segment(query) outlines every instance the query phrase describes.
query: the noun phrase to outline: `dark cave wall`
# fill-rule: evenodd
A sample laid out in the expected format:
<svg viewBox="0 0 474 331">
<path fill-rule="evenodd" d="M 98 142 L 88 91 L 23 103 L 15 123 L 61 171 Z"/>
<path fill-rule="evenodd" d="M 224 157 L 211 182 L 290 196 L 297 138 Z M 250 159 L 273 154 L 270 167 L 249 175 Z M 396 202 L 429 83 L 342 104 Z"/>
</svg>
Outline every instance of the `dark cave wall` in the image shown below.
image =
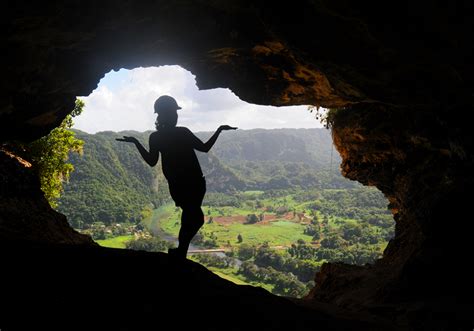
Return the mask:
<svg viewBox="0 0 474 331">
<path fill-rule="evenodd" d="M 257 1 L 159 1 L 151 2 L 115 1 L 71 1 L 66 4 L 9 2 L 7 11 L 2 14 L 2 59 L 5 64 L 0 91 L 0 140 L 31 140 L 47 133 L 73 108 L 75 97 L 89 94 L 104 74 L 113 69 L 170 64 L 178 64 L 195 73 L 200 88 L 229 87 L 244 101 L 261 104 L 284 105 L 309 104 L 338 109 L 332 123 L 334 141 L 343 158 L 342 171 L 346 177 L 377 187 L 388 197 L 396 223 L 396 236 L 389 244 L 382 259 L 373 266 L 357 267 L 334 264 L 325 265 L 316 277 L 316 286 L 309 298 L 358 309 L 369 304 L 418 300 L 470 293 L 466 262 L 471 260 L 469 243 L 473 225 L 469 222 L 473 152 L 469 115 L 473 109 L 473 9 L 469 1 L 444 3 L 442 7 L 423 1 L 409 4 L 402 2 L 298 1 L 288 4 Z M 41 225 L 51 221 L 64 218 L 50 210 L 27 171 L 11 165 L 11 161 L 2 155 L 2 194 L 7 200 L 0 207 L 2 237 L 38 239 L 30 234 L 70 243 L 83 241 L 77 234 Z M 27 216 L 36 225 L 27 229 L 14 222 Z M 30 195 L 18 191 L 27 176 Z M 7 181 L 8 176 L 18 177 L 18 182 Z"/>
<path fill-rule="evenodd" d="M 453 101 L 471 103 L 469 89 L 472 85 L 473 46 L 470 39 L 473 23 L 468 17 L 472 9 L 469 3 L 456 2 L 439 7 L 422 2 L 411 3 L 409 7 L 398 1 L 381 3 L 361 2 L 355 5 L 347 1 L 296 1 L 290 6 L 284 3 L 274 3 L 270 6 L 263 1 L 100 1 L 69 1 L 65 4 L 51 2 L 31 3 L 10 1 L 2 19 L 3 63 L 9 64 L 4 68 L 0 102 L 0 140 L 15 138 L 32 139 L 46 133 L 72 109 L 75 96 L 89 95 L 105 72 L 115 69 L 168 64 L 179 64 L 195 73 L 200 88 L 229 87 L 244 100 L 254 103 L 280 105 L 310 104 L 328 107 L 339 107 L 360 102 L 379 102 L 402 106 L 413 104 L 429 106 L 452 105 Z"/>
<path fill-rule="evenodd" d="M 333 89 L 326 78 L 314 64 L 308 63 L 273 34 L 262 20 L 260 12 L 263 8 L 243 2 L 163 1 L 139 3 L 128 1 L 113 2 L 71 2 L 63 6 L 52 4 L 30 4 L 26 10 L 22 4 L 12 4 L 11 17 L 7 24 L 5 63 L 9 63 L 5 77 L 0 108 L 0 139 L 12 138 L 31 139 L 45 133 L 55 125 L 72 109 L 74 98 L 79 95 L 88 95 L 105 73 L 113 69 L 178 64 L 195 73 L 200 88 L 229 87 L 238 92 L 240 97 L 253 103 L 282 105 L 308 103 L 345 104 L 347 97 Z M 12 125 L 25 128 L 22 134 L 12 129 Z M 345 85 L 345 89 L 353 94 L 355 90 Z"/>
<path fill-rule="evenodd" d="M 387 247 L 382 258 L 372 266 L 362 267 L 350 267 L 336 263 L 325 265 L 316 277 L 316 286 L 308 298 L 325 301 L 335 302 L 353 309 L 364 309 L 369 305 L 419 301 L 420 304 L 443 299 L 466 303 L 471 301 L 472 289 L 470 284 L 473 274 L 465 264 L 472 251 L 470 245 L 473 228 L 472 224 L 459 223 L 469 217 L 471 195 L 469 191 L 474 181 L 468 169 L 472 169 L 472 153 L 467 148 L 470 142 L 462 140 L 463 136 L 448 126 L 434 113 L 422 108 L 391 109 L 386 106 L 361 104 L 349 109 L 343 109 L 333 112 L 333 136 L 335 145 L 342 157 L 341 169 L 344 176 L 367 185 L 376 186 L 387 196 L 396 224 L 396 234 Z M 430 310 L 425 305 L 421 310 Z"/>
<path fill-rule="evenodd" d="M 96 245 L 89 236 L 80 234 L 70 227 L 65 216 L 51 209 L 49 204 L 40 188 L 39 178 L 34 170 L 28 162 L 0 148 L 0 241 L 5 244 L 9 242 L 28 242 L 85 245 L 92 246 Z"/>
</svg>

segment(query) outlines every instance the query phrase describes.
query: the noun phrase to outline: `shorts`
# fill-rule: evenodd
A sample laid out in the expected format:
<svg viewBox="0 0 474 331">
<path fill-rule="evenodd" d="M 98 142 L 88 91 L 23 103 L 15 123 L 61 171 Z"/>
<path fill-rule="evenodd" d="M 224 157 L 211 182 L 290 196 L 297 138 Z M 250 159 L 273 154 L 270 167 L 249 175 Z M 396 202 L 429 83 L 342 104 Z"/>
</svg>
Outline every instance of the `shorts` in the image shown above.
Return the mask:
<svg viewBox="0 0 474 331">
<path fill-rule="evenodd" d="M 169 188 L 170 194 L 175 203 L 175 205 L 180 207 L 193 206 L 201 206 L 206 190 L 206 183 L 204 175 L 203 177 L 182 179 L 175 181 L 168 181 Z"/>
</svg>

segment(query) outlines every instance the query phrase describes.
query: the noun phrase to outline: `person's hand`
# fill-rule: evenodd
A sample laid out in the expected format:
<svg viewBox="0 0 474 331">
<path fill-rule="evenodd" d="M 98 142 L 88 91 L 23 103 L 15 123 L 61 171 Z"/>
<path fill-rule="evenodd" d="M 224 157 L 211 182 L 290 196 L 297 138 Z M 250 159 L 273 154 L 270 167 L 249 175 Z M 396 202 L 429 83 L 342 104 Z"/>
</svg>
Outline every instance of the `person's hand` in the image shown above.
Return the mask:
<svg viewBox="0 0 474 331">
<path fill-rule="evenodd" d="M 232 127 L 228 125 L 221 125 L 218 129 L 219 131 L 230 130 L 235 130 L 238 128 L 236 127 Z"/>
<path fill-rule="evenodd" d="M 123 138 L 116 138 L 117 141 L 126 142 L 134 143 L 138 143 L 138 141 L 135 137 L 123 136 Z"/>
</svg>

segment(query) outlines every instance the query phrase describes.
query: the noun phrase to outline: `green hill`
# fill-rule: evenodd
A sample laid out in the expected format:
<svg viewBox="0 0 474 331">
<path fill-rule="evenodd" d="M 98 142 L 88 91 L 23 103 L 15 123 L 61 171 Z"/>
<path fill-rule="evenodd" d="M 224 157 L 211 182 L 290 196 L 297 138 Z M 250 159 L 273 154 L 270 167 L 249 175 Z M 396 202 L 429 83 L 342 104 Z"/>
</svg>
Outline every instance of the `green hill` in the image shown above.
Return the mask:
<svg viewBox="0 0 474 331">
<path fill-rule="evenodd" d="M 327 170 L 330 163 L 331 147 L 332 139 L 328 130 L 324 129 L 274 129 L 270 130 L 258 129 L 251 130 L 239 130 L 226 132 L 220 136 L 218 142 L 213 149 L 213 153 L 225 162 L 232 164 L 239 164 L 243 161 L 258 162 L 276 161 L 304 163 L 318 169 L 323 169 Z M 198 135 L 202 137 L 208 137 L 212 133 L 199 133 Z M 333 155 L 334 161 L 339 162 L 340 158 L 337 154 Z"/>
<path fill-rule="evenodd" d="M 340 156 L 332 147 L 332 139 L 328 130 L 324 129 L 275 129 L 271 130 L 255 129 L 253 130 L 239 130 L 227 132 L 221 135 L 212 152 L 223 164 L 227 166 L 237 175 L 244 180 L 246 189 L 252 190 L 284 189 L 293 187 L 298 188 L 353 188 L 358 184 L 342 177 L 339 172 Z M 197 134 L 205 140 L 213 133 L 201 133 Z"/>
<path fill-rule="evenodd" d="M 331 162 L 331 146 L 332 142 L 329 132 L 324 129 L 285 129 L 267 130 L 258 129 L 223 132 L 210 153 L 197 153 L 206 178 L 208 191 L 226 193 L 245 190 L 258 190 L 300 188 L 356 188 L 357 184 L 342 177 L 337 169 L 341 159 L 334 150 Z M 160 164 L 153 168 L 148 166 L 141 158 L 134 145 L 115 141 L 119 136 L 128 135 L 136 137 L 147 147 L 149 132 L 141 132 L 129 131 L 116 133 L 108 131 L 95 134 L 89 134 L 76 130 L 76 136 L 85 141 L 83 156 L 72 154 L 70 160 L 75 168 L 68 183 L 64 185 L 65 190 L 59 202 L 58 210 L 67 215 L 73 226 L 77 226 L 82 223 L 90 224 L 99 221 L 106 223 L 137 221 L 142 218 L 142 211 L 146 208 L 155 208 L 170 200 L 166 181 L 162 174 Z M 213 133 L 207 132 L 196 133 L 201 139 L 205 140 Z"/>
</svg>

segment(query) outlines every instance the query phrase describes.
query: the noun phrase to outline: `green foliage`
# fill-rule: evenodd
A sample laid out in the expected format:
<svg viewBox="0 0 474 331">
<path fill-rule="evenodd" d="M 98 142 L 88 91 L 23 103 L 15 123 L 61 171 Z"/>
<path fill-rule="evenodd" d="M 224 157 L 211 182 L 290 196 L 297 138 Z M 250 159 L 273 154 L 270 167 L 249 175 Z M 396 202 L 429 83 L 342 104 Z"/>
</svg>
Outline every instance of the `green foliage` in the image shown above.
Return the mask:
<svg viewBox="0 0 474 331">
<path fill-rule="evenodd" d="M 312 236 L 314 240 L 318 240 L 320 238 L 320 234 L 321 228 L 318 222 L 314 223 L 312 222 L 311 224 L 307 225 L 304 231 L 304 234 Z"/>
<path fill-rule="evenodd" d="M 194 237 L 191 242 L 194 245 L 200 246 L 206 248 L 212 249 L 213 248 L 219 247 L 218 243 L 217 242 L 217 237 L 212 233 L 209 235 L 205 234 L 202 229 L 194 236 Z"/>
<path fill-rule="evenodd" d="M 126 242 L 126 248 L 134 250 L 141 250 L 153 252 L 167 252 L 168 248 L 172 248 L 174 245 L 168 242 L 157 237 L 150 238 L 140 238 L 132 240 Z"/>
<path fill-rule="evenodd" d="M 208 192 L 205 196 L 203 203 L 205 205 L 216 207 L 228 206 L 237 207 L 241 207 L 241 203 L 239 198 L 238 196 L 234 194 L 215 192 Z"/>
<path fill-rule="evenodd" d="M 339 111 L 343 110 L 343 108 L 338 108 L 328 109 L 322 108 L 318 106 L 309 106 L 308 109 L 310 112 L 315 114 L 315 119 L 320 121 L 320 123 L 324 125 L 325 128 L 329 129 L 333 127 L 336 115 Z"/>
<path fill-rule="evenodd" d="M 258 222 L 259 221 L 259 217 L 253 213 L 252 214 L 248 214 L 246 217 L 246 224 L 254 224 Z"/>
<path fill-rule="evenodd" d="M 335 249 L 342 248 L 345 243 L 345 242 L 338 234 L 334 233 L 333 233 L 323 238 L 325 239 L 321 240 L 321 247 L 326 248 Z"/>
<path fill-rule="evenodd" d="M 67 215 L 72 226 L 77 227 L 79 223 L 90 224 L 100 221 L 107 224 L 130 222 L 137 223 L 150 215 L 150 211 L 169 200 L 167 184 L 162 176 L 158 175 L 159 169 L 149 167 L 138 154 L 135 147 L 130 144 L 125 144 L 114 141 L 122 134 L 106 132 L 91 135 L 76 130 L 76 136 L 85 141 L 82 158 L 71 154 L 71 162 L 76 166 L 76 171 L 72 174 L 69 182 L 64 188 L 64 193 L 59 201 L 58 210 Z M 143 141 L 147 137 L 137 135 Z"/>
<path fill-rule="evenodd" d="M 69 157 L 70 152 L 82 153 L 83 141 L 76 138 L 74 133 L 70 129 L 73 124 L 72 118 L 80 114 L 84 107 L 84 102 L 76 98 L 74 110 L 63 121 L 58 127 L 54 129 L 47 135 L 29 144 L 23 146 L 26 154 L 39 175 L 42 190 L 46 198 L 52 207 L 56 208 L 58 205 L 57 201 L 63 191 L 63 182 L 67 181 L 74 169 L 73 165 L 67 162 Z"/>
<path fill-rule="evenodd" d="M 307 244 L 307 243 L 303 241 L 299 241 L 296 243 L 292 244 L 290 248 L 288 248 L 288 252 L 290 256 L 295 258 L 304 260 L 307 259 L 313 259 L 316 251 L 315 248 Z"/>
<path fill-rule="evenodd" d="M 197 261 L 209 267 L 214 267 L 222 269 L 233 267 L 235 263 L 234 259 L 226 256 L 222 257 L 210 254 L 195 254 L 194 257 Z"/>
<path fill-rule="evenodd" d="M 257 249 L 256 246 L 248 244 L 243 244 L 238 247 L 237 256 L 242 260 L 248 260 L 254 257 L 256 253 Z"/>
<path fill-rule="evenodd" d="M 306 287 L 302 282 L 298 280 L 296 276 L 291 273 L 280 272 L 271 267 L 260 267 L 249 261 L 245 261 L 240 265 L 238 273 L 244 276 L 247 279 L 251 281 L 257 281 L 265 283 L 269 283 L 274 285 L 273 292 L 274 294 L 297 297 L 301 297 L 305 295 L 307 291 Z"/>
</svg>

